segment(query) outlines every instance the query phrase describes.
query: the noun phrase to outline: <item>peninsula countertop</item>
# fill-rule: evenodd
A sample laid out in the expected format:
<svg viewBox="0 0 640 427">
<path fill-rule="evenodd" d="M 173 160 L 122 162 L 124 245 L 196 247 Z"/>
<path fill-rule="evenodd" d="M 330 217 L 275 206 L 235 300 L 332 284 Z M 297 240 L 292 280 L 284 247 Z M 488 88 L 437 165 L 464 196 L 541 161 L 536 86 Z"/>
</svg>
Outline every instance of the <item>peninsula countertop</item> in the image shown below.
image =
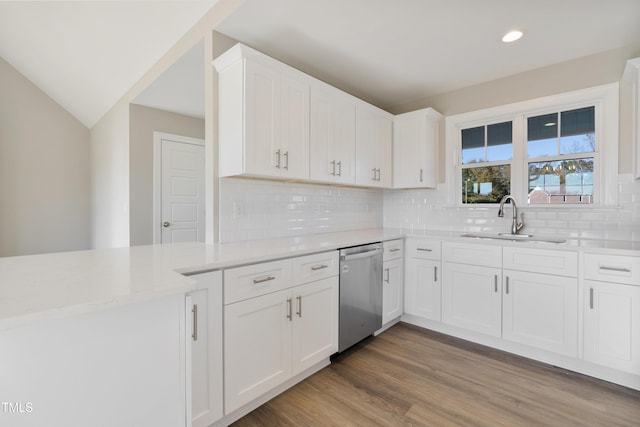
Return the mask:
<svg viewBox="0 0 640 427">
<path fill-rule="evenodd" d="M 163 244 L 0 258 L 0 330 L 49 319 L 90 312 L 121 305 L 145 301 L 168 295 L 189 292 L 196 289 L 197 283 L 187 276 L 195 273 L 315 253 L 368 243 L 407 237 L 423 237 L 500 245 L 521 245 L 526 243 L 465 239 L 456 231 L 390 229 L 380 228 L 309 235 L 302 236 L 218 244 L 190 243 Z M 610 253 L 640 255 L 640 242 L 623 242 L 599 240 L 569 239 L 565 245 L 534 245 L 539 248 L 594 251 Z"/>
</svg>

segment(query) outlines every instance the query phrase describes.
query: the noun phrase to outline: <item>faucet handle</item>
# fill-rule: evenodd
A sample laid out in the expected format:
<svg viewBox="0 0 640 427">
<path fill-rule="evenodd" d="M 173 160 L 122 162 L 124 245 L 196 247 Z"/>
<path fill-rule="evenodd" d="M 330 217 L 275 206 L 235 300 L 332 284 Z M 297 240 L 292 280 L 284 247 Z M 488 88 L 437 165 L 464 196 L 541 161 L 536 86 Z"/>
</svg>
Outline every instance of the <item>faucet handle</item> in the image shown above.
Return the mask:
<svg viewBox="0 0 640 427">
<path fill-rule="evenodd" d="M 524 213 L 520 213 L 520 223 L 519 221 L 516 225 L 516 230 L 518 231 L 522 229 L 525 225 L 524 220 Z"/>
</svg>

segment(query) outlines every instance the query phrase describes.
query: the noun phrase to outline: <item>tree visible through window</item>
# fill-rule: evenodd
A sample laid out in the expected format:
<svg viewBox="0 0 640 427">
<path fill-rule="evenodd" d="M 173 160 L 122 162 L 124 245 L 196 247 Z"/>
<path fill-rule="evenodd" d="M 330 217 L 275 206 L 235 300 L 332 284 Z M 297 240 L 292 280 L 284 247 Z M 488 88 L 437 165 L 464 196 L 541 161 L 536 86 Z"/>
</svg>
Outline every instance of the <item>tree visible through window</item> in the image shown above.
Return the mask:
<svg viewBox="0 0 640 427">
<path fill-rule="evenodd" d="M 462 160 L 462 202 L 466 204 L 485 203 L 498 203 L 503 196 L 510 193 L 511 179 L 511 161 L 513 156 L 512 143 L 512 121 L 465 129 L 461 131 L 462 148 L 461 152 Z"/>
</svg>

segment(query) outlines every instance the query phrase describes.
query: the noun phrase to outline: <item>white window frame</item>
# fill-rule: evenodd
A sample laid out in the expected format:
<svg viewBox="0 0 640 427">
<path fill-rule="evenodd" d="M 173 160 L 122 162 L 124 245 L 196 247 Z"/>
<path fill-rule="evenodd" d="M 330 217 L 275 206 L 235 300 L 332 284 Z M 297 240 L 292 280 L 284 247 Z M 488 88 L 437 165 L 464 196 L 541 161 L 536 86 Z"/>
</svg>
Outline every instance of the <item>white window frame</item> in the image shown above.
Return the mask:
<svg viewBox="0 0 640 427">
<path fill-rule="evenodd" d="M 463 204 L 461 195 L 462 176 L 461 151 L 461 130 L 511 120 L 513 124 L 513 158 L 511 162 L 511 194 L 521 205 L 529 208 L 588 207 L 618 205 L 618 182 L 619 112 L 619 83 L 614 83 L 580 90 L 449 116 L 445 119 L 446 127 L 446 170 L 449 200 L 449 204 L 458 207 L 490 207 L 496 204 Z M 595 107 L 596 152 L 584 153 L 584 157 L 594 157 L 594 204 L 528 204 L 528 171 L 526 122 L 529 117 L 581 108 L 592 105 Z"/>
</svg>

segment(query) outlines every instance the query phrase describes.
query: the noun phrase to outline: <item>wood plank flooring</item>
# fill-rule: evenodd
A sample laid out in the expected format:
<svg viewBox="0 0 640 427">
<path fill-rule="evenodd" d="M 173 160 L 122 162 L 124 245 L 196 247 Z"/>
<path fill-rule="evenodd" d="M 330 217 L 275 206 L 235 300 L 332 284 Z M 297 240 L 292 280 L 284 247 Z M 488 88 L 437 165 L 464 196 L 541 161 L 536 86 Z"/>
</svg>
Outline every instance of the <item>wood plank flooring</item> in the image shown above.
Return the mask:
<svg viewBox="0 0 640 427">
<path fill-rule="evenodd" d="M 400 323 L 379 336 L 367 340 L 335 358 L 331 365 L 237 421 L 234 426 L 489 426 L 640 426 L 640 392 L 427 330 Z"/>
</svg>

